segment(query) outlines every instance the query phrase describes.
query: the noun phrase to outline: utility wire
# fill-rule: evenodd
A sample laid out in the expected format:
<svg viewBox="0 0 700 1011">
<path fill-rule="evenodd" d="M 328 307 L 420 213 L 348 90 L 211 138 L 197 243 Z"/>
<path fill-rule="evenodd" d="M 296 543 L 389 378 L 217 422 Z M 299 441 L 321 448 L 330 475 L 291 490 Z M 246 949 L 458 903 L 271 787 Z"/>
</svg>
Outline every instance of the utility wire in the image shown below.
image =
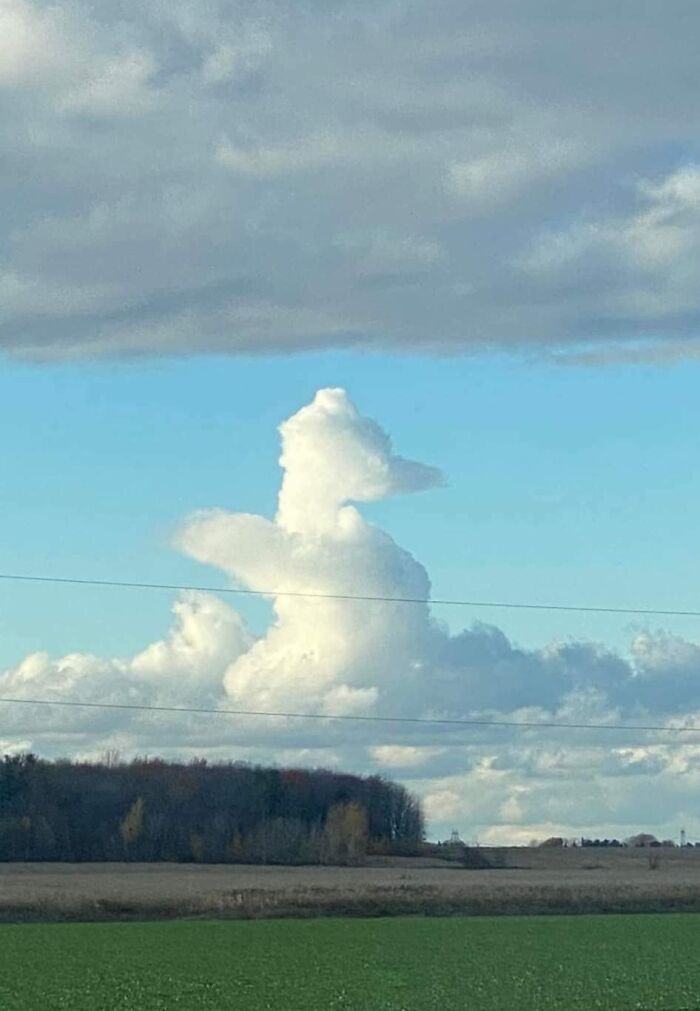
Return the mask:
<svg viewBox="0 0 700 1011">
<path fill-rule="evenodd" d="M 0 573 L 0 580 L 35 583 L 175 591 L 192 591 L 266 597 L 284 597 L 347 601 L 396 603 L 420 605 L 431 605 L 528 610 L 652 616 L 700 617 L 700 610 L 682 609 L 615 607 L 500 601 L 483 601 L 460 599 L 390 596 L 381 595 L 333 593 L 308 591 L 270 590 L 163 583 L 44 576 L 10 573 Z"/>
<path fill-rule="evenodd" d="M 490 720 L 348 715 L 220 709 L 195 707 L 159 706 L 130 703 L 102 703 L 67 700 L 0 698 L 2 704 L 53 706 L 107 710 L 125 710 L 150 712 L 335 721 L 466 727 L 505 727 L 525 729 L 597 730 L 678 733 L 700 733 L 700 726 L 676 727 L 656 725 L 575 723 L 528 721 Z M 12 573 L 0 573 L 0 580 L 38 583 L 178 591 L 194 591 L 270 597 L 275 596 L 353 601 L 443 605 L 472 607 L 640 615 L 700 617 L 700 610 L 683 610 L 652 608 L 631 608 L 451 599 L 399 597 L 376 595 L 252 589 L 209 586 L 42 576 Z"/>
<path fill-rule="evenodd" d="M 339 715 L 312 713 L 222 709 L 199 707 L 170 706 L 129 703 L 103 703 L 74 700 L 61 700 L 0 697 L 0 704 L 51 706 L 105 710 L 121 710 L 166 713 L 309 720 L 444 726 L 467 727 L 504 727 L 508 728 L 625 731 L 677 733 L 700 733 L 700 726 L 672 726 L 629 724 L 610 724 L 497 720 L 464 719 L 362 715 Z"/>
</svg>

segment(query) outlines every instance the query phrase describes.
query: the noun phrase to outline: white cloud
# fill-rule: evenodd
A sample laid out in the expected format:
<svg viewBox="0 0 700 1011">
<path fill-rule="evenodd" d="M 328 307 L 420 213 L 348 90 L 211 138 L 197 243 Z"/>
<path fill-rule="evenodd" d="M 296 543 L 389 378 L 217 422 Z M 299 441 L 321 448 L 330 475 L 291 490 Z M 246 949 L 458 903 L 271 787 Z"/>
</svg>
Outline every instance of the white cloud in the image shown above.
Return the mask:
<svg viewBox="0 0 700 1011">
<path fill-rule="evenodd" d="M 433 747 L 425 747 L 405 745 L 378 745 L 370 749 L 371 756 L 378 765 L 393 770 L 408 770 L 425 765 L 428 760 L 444 753 L 444 749 Z"/>
<path fill-rule="evenodd" d="M 155 642 L 133 657 L 106 659 L 88 654 L 76 653 L 53 659 L 43 652 L 29 655 L 19 665 L 1 676 L 4 695 L 16 693 L 18 697 L 58 699 L 66 697 L 89 702 L 142 702 L 150 704 L 185 704 L 220 698 L 222 675 L 232 658 L 250 648 L 252 638 L 235 611 L 216 597 L 201 592 L 186 592 L 173 605 L 175 624 L 165 639 Z"/>
<path fill-rule="evenodd" d="M 627 213 L 585 217 L 566 229 L 542 233 L 515 262 L 539 291 L 565 291 L 573 303 L 589 299 L 592 289 L 596 287 L 599 309 L 612 323 L 630 325 L 630 335 L 635 337 L 626 348 L 617 343 L 610 359 L 655 360 L 696 354 L 692 341 L 680 346 L 678 341 L 639 341 L 644 334 L 643 321 L 657 321 L 658 326 L 673 326 L 672 320 L 682 318 L 686 327 L 697 302 L 697 277 L 700 270 L 700 167 L 692 163 L 655 180 L 642 178 L 634 189 L 634 206 Z M 606 350 L 589 354 L 573 351 L 573 360 L 605 360 Z"/>
<path fill-rule="evenodd" d="M 342 142 L 330 132 L 297 138 L 289 142 L 272 145 L 237 145 L 228 140 L 224 140 L 216 147 L 216 157 L 221 165 L 233 171 L 254 177 L 262 178 L 317 170 L 347 157 L 349 152 Z"/>
<path fill-rule="evenodd" d="M 0 6 L 0 82 L 6 85 L 13 84 L 32 77 L 51 56 L 51 33 L 45 21 L 36 14 L 30 6 L 17 0 L 4 0 Z"/>
<path fill-rule="evenodd" d="M 263 23 L 253 23 L 241 26 L 235 36 L 220 42 L 204 58 L 202 70 L 204 80 L 208 83 L 215 84 L 240 79 L 264 66 L 265 61 L 275 49 L 272 35 Z"/>
<path fill-rule="evenodd" d="M 276 618 L 268 633 L 230 667 L 224 679 L 228 693 L 238 702 L 256 708 L 304 707 L 331 712 L 329 696 L 346 708 L 370 708 L 390 686 L 406 678 L 414 660 L 422 655 L 433 633 L 425 604 L 409 609 L 393 602 L 369 602 L 273 595 L 275 588 L 289 593 L 354 594 L 359 586 L 370 595 L 426 597 L 430 588 L 424 568 L 384 533 L 366 522 L 352 502 L 372 501 L 392 494 L 426 488 L 440 479 L 436 470 L 394 455 L 387 435 L 373 422 L 361 416 L 342 390 L 320 390 L 313 402 L 281 425 L 283 479 L 275 521 L 255 516 L 218 512 L 196 516 L 185 526 L 179 539 L 180 546 L 196 560 L 221 567 L 247 588 L 272 594 Z"/>
<path fill-rule="evenodd" d="M 146 48 L 123 45 L 121 27 L 117 26 L 112 37 L 102 37 L 98 27 L 85 11 L 70 4 L 60 7 L 27 0 L 0 0 L 0 87 L 19 89 L 40 89 L 35 101 L 44 102 L 57 112 L 75 111 L 98 115 L 122 115 L 141 110 L 150 104 L 149 84 L 156 71 L 154 56 Z"/>
<path fill-rule="evenodd" d="M 681 818 L 690 832 L 700 834 L 700 819 L 693 814 L 700 778 L 700 744 L 695 738 L 613 729 L 614 724 L 631 723 L 678 727 L 700 724 L 700 645 L 660 632 L 636 632 L 626 657 L 591 642 L 555 642 L 538 649 L 521 649 L 496 627 L 477 624 L 454 636 L 433 619 L 427 603 L 401 604 L 395 598 L 422 600 L 430 595 L 430 581 L 424 567 L 384 531 L 366 521 L 358 505 L 390 495 L 423 491 L 440 483 L 438 471 L 397 455 L 385 431 L 359 412 L 342 389 L 326 389 L 281 425 L 283 476 L 275 518 L 215 510 L 185 520 L 177 544 L 191 557 L 224 570 L 240 587 L 268 594 L 273 609 L 270 625 L 259 638 L 252 636 L 235 610 L 212 594 L 189 592 L 176 601 L 171 632 L 130 658 L 103 658 L 78 652 L 57 658 L 36 652 L 0 676 L 0 697 L 194 707 L 280 713 L 498 720 L 532 723 L 529 729 L 362 721 L 355 723 L 238 716 L 160 715 L 135 711 L 8 705 L 3 709 L 3 740 L 7 750 L 30 746 L 44 753 L 96 755 L 111 746 L 126 754 L 145 753 L 329 765 L 399 775 L 424 797 L 435 833 L 458 827 L 465 838 L 503 839 L 546 834 L 629 834 L 642 827 L 670 835 Z M 545 725 L 595 723 L 609 729 L 574 732 Z M 359 593 L 385 600 L 348 600 Z"/>
<path fill-rule="evenodd" d="M 177 622 L 168 637 L 150 645 L 130 661 L 129 667 L 133 676 L 148 682 L 166 684 L 173 692 L 206 690 L 218 692 L 221 675 L 232 658 L 243 653 L 251 647 L 253 639 L 236 612 L 211 594 L 187 592 L 172 607 Z"/>
<path fill-rule="evenodd" d="M 148 109 L 152 106 L 155 97 L 148 87 L 157 69 L 153 56 L 146 51 L 136 49 L 104 58 L 96 62 L 85 79 L 67 89 L 59 105 L 63 110 L 88 113 L 92 115 L 109 114 L 130 114 Z"/>
<path fill-rule="evenodd" d="M 511 200 L 528 187 L 547 181 L 585 163 L 590 157 L 590 153 L 578 149 L 575 143 L 564 141 L 549 142 L 543 139 L 535 146 L 517 139 L 503 138 L 506 142 L 501 149 L 451 164 L 448 175 L 448 186 L 455 194 L 481 211 L 488 210 L 497 205 Z"/>
<path fill-rule="evenodd" d="M 673 173 L 659 182 L 645 182 L 640 187 L 643 194 L 652 202 L 666 208 L 666 213 L 670 212 L 673 208 L 682 211 L 690 208 L 700 210 L 700 168 L 695 165 L 689 165 Z"/>
</svg>

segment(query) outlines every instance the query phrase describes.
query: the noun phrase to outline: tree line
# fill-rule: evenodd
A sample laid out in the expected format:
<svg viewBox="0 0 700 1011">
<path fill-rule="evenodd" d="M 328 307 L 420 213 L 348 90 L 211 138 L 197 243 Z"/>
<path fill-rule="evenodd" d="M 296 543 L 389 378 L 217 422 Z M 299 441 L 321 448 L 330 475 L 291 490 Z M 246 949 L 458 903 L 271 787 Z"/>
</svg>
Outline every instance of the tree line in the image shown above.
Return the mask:
<svg viewBox="0 0 700 1011">
<path fill-rule="evenodd" d="M 627 837 L 622 840 L 615 838 L 591 838 L 585 837 L 570 839 L 566 839 L 562 837 L 550 837 L 540 842 L 533 841 L 533 845 L 543 848 L 579 848 L 656 848 L 660 847 L 667 848 L 674 848 L 678 845 L 673 839 L 658 840 L 653 834 L 644 832 Z M 684 848 L 693 848 L 693 843 L 683 843 Z"/>
<path fill-rule="evenodd" d="M 202 759 L 186 763 L 149 759 L 121 762 L 112 756 L 100 762 L 47 761 L 28 754 L 7 756 L 0 763 L 0 861 L 158 861 L 224 863 L 358 863 L 366 853 L 414 853 L 424 839 L 424 818 L 419 802 L 402 786 L 378 776 L 359 776 L 322 770 L 268 768 L 233 762 L 211 764 Z"/>
</svg>

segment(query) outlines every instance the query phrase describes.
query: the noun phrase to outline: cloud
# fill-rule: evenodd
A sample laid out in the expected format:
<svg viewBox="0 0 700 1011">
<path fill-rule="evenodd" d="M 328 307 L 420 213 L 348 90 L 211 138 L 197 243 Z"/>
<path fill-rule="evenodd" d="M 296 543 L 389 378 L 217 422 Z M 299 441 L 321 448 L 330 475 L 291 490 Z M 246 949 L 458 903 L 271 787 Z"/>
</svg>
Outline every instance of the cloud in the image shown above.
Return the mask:
<svg viewBox="0 0 700 1011">
<path fill-rule="evenodd" d="M 226 690 L 237 701 L 256 708 L 282 709 L 299 706 L 318 711 L 352 713 L 372 710 L 382 694 L 405 678 L 422 656 L 433 633 L 426 604 L 408 608 L 390 601 L 355 601 L 274 595 L 275 588 L 293 594 L 355 594 L 359 586 L 372 596 L 426 598 L 430 585 L 424 568 L 385 533 L 368 523 L 353 504 L 430 487 L 441 479 L 437 470 L 394 455 L 389 438 L 374 422 L 361 416 L 342 389 L 320 390 L 312 403 L 281 425 L 283 476 L 276 519 L 217 511 L 196 516 L 185 525 L 178 540 L 182 550 L 200 562 L 218 565 L 244 587 L 271 594 L 276 618 L 266 636 L 233 663 L 225 675 Z"/>
<path fill-rule="evenodd" d="M 236 33 L 224 37 L 216 47 L 208 53 L 202 64 L 202 74 L 205 83 L 216 84 L 244 79 L 264 66 L 265 61 L 274 53 L 274 43 L 264 21 L 244 23 Z"/>
<path fill-rule="evenodd" d="M 608 360 L 659 361 L 698 356 L 693 340 L 697 302 L 697 277 L 700 270 L 700 165 L 692 163 L 657 178 L 639 179 L 633 191 L 633 206 L 624 214 L 589 215 L 562 230 L 549 230 L 539 235 L 516 263 L 539 293 L 566 291 L 568 300 L 575 305 L 589 298 L 591 289 L 597 290 L 598 310 L 609 323 L 611 333 L 625 333 L 633 339 L 627 345 L 613 342 L 611 347 L 575 349 L 561 360 L 593 364 Z M 644 340 L 651 328 L 688 334 L 687 340 Z"/>
<path fill-rule="evenodd" d="M 221 693 L 221 678 L 230 660 L 250 647 L 252 640 L 236 611 L 212 595 L 193 591 L 184 593 L 173 605 L 174 625 L 166 638 L 155 642 L 131 658 L 104 659 L 90 654 L 73 653 L 53 660 L 47 653 L 32 653 L 2 677 L 3 693 L 17 697 L 59 699 L 67 697 L 89 702 L 137 702 L 147 704 L 183 704 L 219 700 Z"/>
<path fill-rule="evenodd" d="M 444 257 L 444 251 L 439 244 L 407 236 L 391 235 L 378 231 L 367 233 L 349 233 L 338 237 L 337 244 L 343 251 L 356 254 L 355 264 L 358 275 L 377 278 L 395 276 L 399 279 L 403 276 L 410 277 L 417 272 L 429 270 Z"/>
<path fill-rule="evenodd" d="M 328 166 L 350 160 L 356 144 L 348 144 L 331 132 L 298 137 L 294 141 L 272 145 L 236 145 L 227 140 L 222 141 L 215 153 L 220 164 L 234 172 L 257 178 L 293 175 L 300 172 L 313 172 Z"/>
<path fill-rule="evenodd" d="M 676 273 L 686 274 L 689 256 L 697 257 L 700 240 L 700 166 L 689 165 L 670 174 L 657 181 L 641 180 L 636 186 L 637 206 L 631 213 L 616 219 L 601 219 L 578 223 L 565 232 L 547 233 L 535 244 L 529 257 L 522 261 L 523 267 L 536 275 L 571 269 L 580 271 L 594 258 L 598 258 L 604 267 L 618 263 L 622 270 L 628 269 L 633 273 L 648 272 L 671 285 Z"/>
<path fill-rule="evenodd" d="M 445 749 L 441 749 L 437 747 L 421 747 L 406 745 L 379 745 L 370 749 L 371 756 L 378 765 L 387 769 L 405 771 L 420 768 L 425 768 L 429 760 L 440 757 L 445 753 Z"/>
<path fill-rule="evenodd" d="M 145 110 L 151 103 L 150 83 L 157 70 L 155 59 L 147 48 L 129 43 L 124 24 L 114 24 L 111 39 L 85 9 L 69 4 L 61 7 L 24 0 L 0 0 L 0 87 L 28 98 L 28 110 L 46 108 L 56 113 L 81 113 L 99 116 L 120 117 Z"/>
<path fill-rule="evenodd" d="M 153 753 L 335 766 L 399 776 L 424 797 L 437 835 L 459 826 L 465 836 L 496 840 L 544 834 L 630 834 L 641 826 L 668 835 L 679 821 L 700 835 L 700 820 L 693 813 L 700 777 L 700 740 L 690 736 L 618 729 L 618 723 L 679 727 L 700 724 L 700 645 L 659 630 L 637 630 L 625 655 L 594 642 L 567 640 L 525 650 L 494 625 L 475 624 L 454 635 L 433 617 L 429 605 L 430 579 L 420 562 L 362 514 L 361 504 L 398 494 L 415 494 L 438 488 L 443 478 L 437 470 L 399 455 L 378 423 L 362 415 L 342 389 L 324 389 L 280 426 L 282 481 L 274 518 L 216 509 L 185 518 L 176 543 L 191 558 L 224 571 L 238 587 L 266 595 L 272 608 L 269 626 L 254 637 L 234 608 L 211 593 L 188 592 L 175 601 L 172 630 L 132 657 L 105 658 L 77 652 L 57 659 L 36 652 L 0 675 L 0 697 L 136 705 L 186 706 L 227 710 L 229 715 L 159 714 L 125 710 L 8 705 L 3 707 L 3 743 L 8 750 L 31 747 L 45 754 L 93 756 L 113 747 L 127 755 Z M 402 722 L 302 720 L 285 714 L 527 722 L 529 729 Z M 600 725 L 601 730 L 558 730 L 552 723 Z M 242 712 L 274 712 L 274 719 L 247 717 Z"/>
<path fill-rule="evenodd" d="M 140 0 L 52 3 L 47 0 L 0 0 L 0 128 L 14 142 L 2 152 L 0 203 L 7 225 L 0 261 L 0 278 L 14 289 L 0 320 L 0 350 L 35 361 L 195 353 L 284 353 L 330 347 L 452 353 L 503 349 L 530 354 L 584 352 L 592 364 L 647 343 L 650 360 L 696 355 L 698 315 L 695 181 L 698 159 L 695 101 L 700 75 L 693 42 L 700 28 L 700 12 L 688 9 L 682 17 L 596 2 L 585 14 L 572 8 L 553 17 L 543 0 L 410 5 L 406 0 L 355 5 L 334 2 L 291 10 L 288 4 Z"/>
<path fill-rule="evenodd" d="M 509 202 L 525 189 L 562 175 L 570 168 L 576 168 L 587 160 L 585 151 L 577 150 L 575 144 L 562 140 L 550 142 L 541 142 L 533 147 L 531 142 L 502 138 L 506 141 L 501 148 L 486 154 L 452 164 L 449 169 L 448 185 L 455 194 L 481 212 L 487 211 L 496 205 Z"/>
</svg>

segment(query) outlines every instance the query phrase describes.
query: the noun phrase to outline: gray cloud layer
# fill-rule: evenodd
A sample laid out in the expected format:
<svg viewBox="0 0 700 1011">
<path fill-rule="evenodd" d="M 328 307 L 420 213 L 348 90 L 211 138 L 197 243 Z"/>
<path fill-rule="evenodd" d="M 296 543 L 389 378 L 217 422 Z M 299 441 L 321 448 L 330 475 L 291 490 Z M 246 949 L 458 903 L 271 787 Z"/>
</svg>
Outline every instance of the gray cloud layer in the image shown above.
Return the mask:
<svg viewBox="0 0 700 1011">
<path fill-rule="evenodd" d="M 29 0 L 0 0 L 0 201 L 5 227 L 0 253 L 0 347 L 15 355 L 45 360 L 110 355 L 288 351 L 335 346 L 461 351 L 491 347 L 551 349 L 597 361 L 628 356 L 658 358 L 696 355 L 700 267 L 699 8 L 694 2 L 556 4 L 548 0 L 426 3 L 303 3 L 160 0 L 55 4 Z"/>
</svg>

